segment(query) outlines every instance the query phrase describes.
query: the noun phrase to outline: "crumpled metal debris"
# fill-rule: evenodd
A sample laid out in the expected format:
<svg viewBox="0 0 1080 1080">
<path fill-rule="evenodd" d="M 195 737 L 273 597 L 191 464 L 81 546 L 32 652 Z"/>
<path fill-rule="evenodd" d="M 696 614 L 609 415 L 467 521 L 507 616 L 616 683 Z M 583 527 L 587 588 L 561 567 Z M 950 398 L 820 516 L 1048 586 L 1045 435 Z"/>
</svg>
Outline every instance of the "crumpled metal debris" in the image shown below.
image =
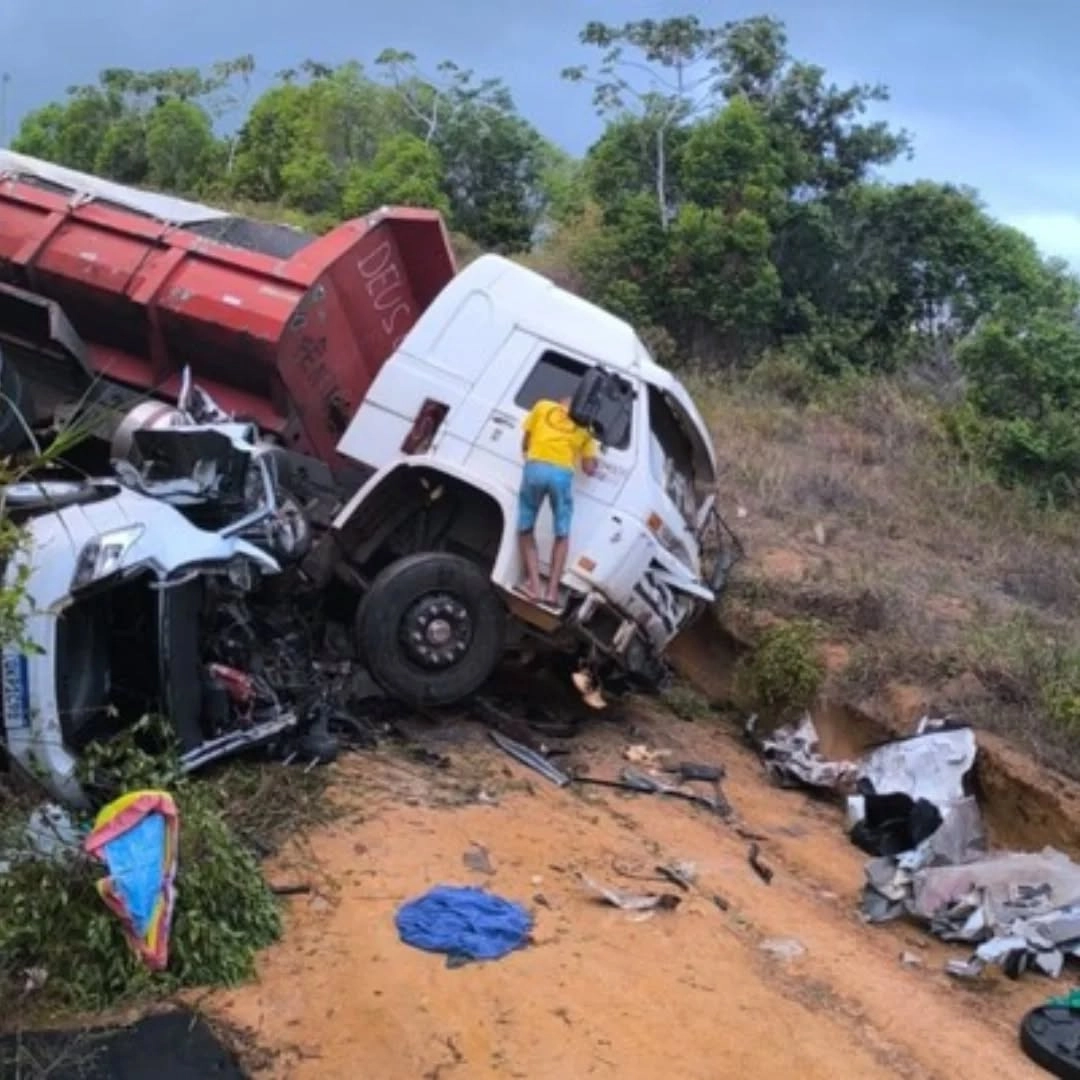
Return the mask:
<svg viewBox="0 0 1080 1080">
<path fill-rule="evenodd" d="M 1069 956 L 1080 958 L 1080 866 L 1060 851 L 989 853 L 985 826 L 969 782 L 977 756 L 976 734 L 970 727 L 924 718 L 913 735 L 874 748 L 857 761 L 829 762 L 822 757 L 814 721 L 806 715 L 799 724 L 782 728 L 758 743 L 768 771 L 779 781 L 838 791 L 856 789 L 847 797 L 848 825 L 855 843 L 879 854 L 868 862 L 862 904 L 863 917 L 872 924 L 910 915 L 942 940 L 971 944 L 972 956 L 949 963 L 946 971 L 957 978 L 976 978 L 987 965 L 999 966 L 1011 978 L 1033 969 L 1056 979 Z"/>
<path fill-rule="evenodd" d="M 1033 969 L 1054 978 L 1061 974 L 1067 956 L 1080 957 L 1080 867 L 1061 852 L 1048 847 L 1039 853 L 988 853 L 986 835 L 977 802 L 955 778 L 973 767 L 975 756 L 974 734 L 964 729 L 951 729 L 890 745 L 898 778 L 909 777 L 908 791 L 935 799 L 944 819 L 938 829 L 908 852 L 874 859 L 867 866 L 862 911 L 868 922 L 882 922 L 908 915 L 922 922 L 941 940 L 974 945 L 970 959 L 950 962 L 946 972 L 958 978 L 976 978 L 987 965 L 999 966 L 1011 978 Z M 947 744 L 932 736 L 949 734 Z"/>
<path fill-rule="evenodd" d="M 758 741 L 759 750 L 769 775 L 783 786 L 805 786 L 837 792 L 847 792 L 848 826 L 854 841 L 870 854 L 895 855 L 917 848 L 921 843 L 940 832 L 954 812 L 961 813 L 960 823 L 976 835 L 957 837 L 955 823 L 947 830 L 952 846 L 968 847 L 982 836 L 981 824 L 970 816 L 966 785 L 978 752 L 973 730 L 966 726 L 949 726 L 943 721 L 924 718 L 913 735 L 875 747 L 858 760 L 829 761 L 821 753 L 818 731 L 810 714 L 805 714 L 798 724 L 784 726 Z"/>
<path fill-rule="evenodd" d="M 882 897 L 890 900 L 885 919 L 908 914 L 922 921 L 942 940 L 964 942 L 977 946 L 968 962 L 950 967 L 953 974 L 971 977 L 987 965 L 998 965 L 1013 978 L 1031 968 L 1054 978 L 1060 976 L 1067 956 L 1080 957 L 1080 867 L 1060 851 L 1048 847 L 1039 853 L 1000 853 L 955 865 L 927 865 L 915 870 L 898 867 L 890 879 L 882 866 L 870 864 L 864 906 L 881 907 Z"/>
<path fill-rule="evenodd" d="M 924 717 L 914 735 L 887 743 L 868 752 L 857 765 L 857 794 L 848 797 L 848 824 L 852 840 L 870 855 L 899 855 L 915 849 L 949 825 L 943 840 L 959 852 L 952 861 L 959 861 L 962 851 L 983 851 L 985 838 L 975 802 L 970 800 L 967 788 L 977 754 L 976 736 L 970 727 L 948 725 Z M 961 814 L 957 821 L 950 821 L 955 813 Z"/>
<path fill-rule="evenodd" d="M 672 910 L 681 904 L 681 897 L 673 893 L 635 893 L 604 886 L 583 875 L 582 880 L 586 887 L 600 899 L 611 905 L 626 911 L 637 912 L 657 910 Z"/>
<path fill-rule="evenodd" d="M 903 793 L 914 799 L 924 799 L 940 807 L 961 801 L 966 795 L 964 781 L 973 768 L 978 750 L 974 731 L 968 726 L 945 726 L 943 722 L 924 717 L 914 735 L 886 743 L 868 752 L 858 764 L 859 779 L 867 781 L 876 793 Z"/>
<path fill-rule="evenodd" d="M 771 778 L 782 786 L 806 786 L 836 791 L 857 779 L 857 765 L 849 761 L 831 761 L 825 758 L 819 748 L 819 734 L 812 718 L 807 712 L 797 725 L 784 725 L 758 741 L 759 752 Z M 748 733 L 753 735 L 753 721 L 748 727 Z"/>
</svg>

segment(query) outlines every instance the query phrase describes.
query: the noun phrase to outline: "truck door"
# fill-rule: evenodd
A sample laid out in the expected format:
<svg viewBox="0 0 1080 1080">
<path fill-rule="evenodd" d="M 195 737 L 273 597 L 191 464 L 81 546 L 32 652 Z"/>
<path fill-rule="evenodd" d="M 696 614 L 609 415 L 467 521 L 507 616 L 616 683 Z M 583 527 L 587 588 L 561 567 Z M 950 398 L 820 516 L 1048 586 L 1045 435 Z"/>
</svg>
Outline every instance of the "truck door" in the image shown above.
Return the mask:
<svg viewBox="0 0 1080 1080">
<path fill-rule="evenodd" d="M 479 474 L 516 493 L 519 488 L 524 460 L 522 451 L 523 421 L 529 410 L 539 400 L 572 397 L 590 364 L 537 339 L 535 344 L 492 406 L 470 453 L 469 462 Z M 599 471 L 590 478 L 579 472 L 575 479 L 575 507 L 568 565 L 572 565 L 576 553 L 588 544 L 589 536 L 606 527 L 612 505 L 616 503 L 633 465 L 636 441 L 634 425 L 623 445 L 606 447 L 602 454 Z M 553 523 L 549 507 L 545 507 L 538 521 L 536 534 L 541 550 L 542 562 L 546 564 L 553 536 Z"/>
</svg>

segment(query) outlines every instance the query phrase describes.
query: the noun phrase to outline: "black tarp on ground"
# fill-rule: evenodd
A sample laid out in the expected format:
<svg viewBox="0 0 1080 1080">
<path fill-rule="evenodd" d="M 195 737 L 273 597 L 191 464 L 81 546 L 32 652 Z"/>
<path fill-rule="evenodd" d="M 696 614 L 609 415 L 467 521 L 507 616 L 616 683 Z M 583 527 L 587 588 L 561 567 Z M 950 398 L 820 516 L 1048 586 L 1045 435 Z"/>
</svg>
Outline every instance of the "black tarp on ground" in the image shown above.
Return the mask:
<svg viewBox="0 0 1080 1080">
<path fill-rule="evenodd" d="M 0 1036 L 0 1080 L 35 1080 L 46 1076 L 51 1080 L 233 1080 L 248 1080 L 233 1052 L 223 1045 L 205 1021 L 186 1009 L 152 1015 L 128 1027 L 71 1032 L 46 1031 Z"/>
</svg>

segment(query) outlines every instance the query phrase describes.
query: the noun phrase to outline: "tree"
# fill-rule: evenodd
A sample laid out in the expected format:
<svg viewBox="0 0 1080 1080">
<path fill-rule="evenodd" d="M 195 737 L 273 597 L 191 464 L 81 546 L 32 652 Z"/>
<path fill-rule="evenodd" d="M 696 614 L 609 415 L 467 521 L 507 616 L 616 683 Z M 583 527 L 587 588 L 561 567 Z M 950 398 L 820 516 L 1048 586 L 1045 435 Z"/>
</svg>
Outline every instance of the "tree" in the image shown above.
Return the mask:
<svg viewBox="0 0 1080 1080">
<path fill-rule="evenodd" d="M 682 150 L 680 186 L 684 200 L 673 223 L 671 246 L 672 307 L 684 338 L 696 356 L 723 356 L 732 364 L 744 361 L 749 353 L 773 341 L 781 296 L 780 277 L 771 259 L 773 214 L 784 201 L 782 164 L 770 140 L 768 126 L 758 109 L 745 98 L 737 97 L 722 111 L 694 126 Z"/>
<path fill-rule="evenodd" d="M 975 411 L 980 449 L 1004 482 L 1029 484 L 1047 498 L 1076 500 L 1080 495 L 1077 478 L 1080 473 L 1080 328 L 1075 311 L 1047 309 L 1013 313 L 988 320 L 958 351 L 958 358 L 970 381 L 969 400 Z"/>
<path fill-rule="evenodd" d="M 864 179 L 872 167 L 888 164 L 910 150 L 910 141 L 905 132 L 894 132 L 883 122 L 863 123 L 860 119 L 872 105 L 888 101 L 888 90 L 881 84 L 855 84 L 843 89 L 827 82 L 823 68 L 791 58 L 785 26 L 773 17 L 761 16 L 725 24 L 714 50 L 720 73 L 716 87 L 726 101 L 741 97 L 757 106 L 772 128 L 775 141 L 786 159 L 788 188 L 802 198 L 837 192 Z"/>
<path fill-rule="evenodd" d="M 460 67 L 452 61 L 445 60 L 437 64 L 433 78 L 421 73 L 415 54 L 395 49 L 386 49 L 380 53 L 375 62 L 388 86 L 392 88 L 403 104 L 419 135 L 426 144 L 435 144 L 443 124 L 452 119 L 462 108 L 486 106 L 501 112 L 513 112 L 513 104 L 508 90 L 502 80 L 489 78 L 476 83 L 474 72 Z"/>
<path fill-rule="evenodd" d="M 383 142 L 369 167 L 356 166 L 346 184 L 343 199 L 343 209 L 346 216 L 357 216 L 383 205 L 398 205 L 434 208 L 449 216 L 449 203 L 442 189 L 444 180 L 442 163 L 437 152 L 414 134 L 403 132 Z"/>
<path fill-rule="evenodd" d="M 210 111 L 215 120 L 237 113 L 247 113 L 256 65 L 254 56 L 249 53 L 230 60 L 212 64 L 209 86 L 212 97 Z M 225 169 L 226 175 L 231 175 L 235 164 L 235 157 L 238 144 L 238 133 L 233 133 L 227 139 L 228 148 Z"/>
<path fill-rule="evenodd" d="M 501 79 L 476 80 L 474 73 L 444 60 L 429 79 L 420 70 L 415 56 L 407 51 L 385 50 L 376 61 L 386 84 L 405 108 L 409 129 L 438 152 L 444 167 L 444 189 L 455 226 L 483 245 L 503 252 L 526 249 L 546 206 L 545 170 L 553 158 L 537 131 L 517 114 L 509 91 Z"/>
<path fill-rule="evenodd" d="M 277 200 L 307 212 L 340 216 L 346 182 L 356 166 L 370 166 L 382 141 L 401 128 L 402 109 L 394 96 L 368 78 L 359 64 L 348 63 L 334 69 L 315 61 L 306 61 L 286 81 L 264 93 L 253 106 L 238 136 L 232 179 L 235 193 L 254 199 Z"/>
<path fill-rule="evenodd" d="M 294 154 L 304 121 L 307 98 L 304 88 L 288 81 L 263 93 L 253 105 L 237 136 L 231 178 L 233 189 L 237 194 L 259 201 L 276 201 L 282 198 L 284 190 L 283 172 Z"/>
<path fill-rule="evenodd" d="M 146 119 L 141 115 L 133 113 L 121 117 L 108 125 L 95 158 L 94 171 L 122 183 L 137 184 L 145 182 L 148 177 L 149 165 L 147 149 L 147 130 Z"/>
<path fill-rule="evenodd" d="M 111 125 L 118 117 L 115 103 L 97 88 L 77 88 L 70 92 L 69 100 L 63 105 L 51 104 L 26 115 L 12 143 L 12 150 L 38 156 L 75 169 L 91 171 L 95 168 L 98 153 Z"/>
<path fill-rule="evenodd" d="M 656 127 L 652 116 L 624 115 L 611 121 L 599 139 L 588 151 L 584 171 L 589 193 L 606 211 L 615 211 L 624 200 L 636 197 L 643 192 L 650 193 L 655 208 L 657 203 L 656 186 L 657 171 L 656 148 Z M 686 128 L 674 128 L 664 138 L 665 165 L 664 170 L 665 212 L 657 218 L 665 229 L 669 212 L 677 200 L 674 169 L 689 132 Z"/>
<path fill-rule="evenodd" d="M 544 158 L 544 144 L 536 130 L 519 116 L 484 104 L 469 105 L 455 112 L 451 120 L 444 124 L 436 144 L 445 168 L 445 186 L 455 227 L 490 249 L 505 252 L 527 249 L 545 207 L 541 179 Z"/>
<path fill-rule="evenodd" d="M 150 184 L 168 190 L 192 193 L 205 178 L 212 165 L 217 143 L 213 134 L 210 118 L 199 106 L 188 100 L 175 98 L 163 102 L 151 111 L 146 120 L 146 152 L 147 178 Z"/>
<path fill-rule="evenodd" d="M 594 106 L 602 117 L 625 120 L 629 116 L 637 116 L 641 131 L 647 132 L 654 152 L 649 164 L 661 228 L 668 228 L 674 214 L 669 176 L 670 133 L 689 122 L 714 103 L 719 90 L 720 58 L 724 30 L 705 28 L 695 15 L 657 21 L 646 19 L 616 27 L 594 21 L 587 24 L 580 34 L 581 42 L 605 50 L 598 69 L 592 74 L 586 66 L 564 68 L 563 77 L 571 81 L 592 83 Z M 633 50 L 633 56 L 626 57 L 626 48 Z"/>
<path fill-rule="evenodd" d="M 26 116 L 12 145 L 15 149 L 80 170 L 97 173 L 129 184 L 155 183 L 185 191 L 194 189 L 203 179 L 209 160 L 206 155 L 211 144 L 216 145 L 210 118 L 202 102 L 221 85 L 218 75 L 205 76 L 198 68 L 170 68 L 144 72 L 123 68 L 103 69 L 96 84 L 70 87 L 66 102 L 52 104 Z M 170 135 L 163 121 L 171 116 L 181 127 Z M 153 127 L 156 165 L 152 167 L 148 138 Z M 182 163 L 177 156 L 187 151 L 193 155 Z M 166 112 L 155 122 L 154 118 L 163 108 Z"/>
<path fill-rule="evenodd" d="M 538 152 L 539 181 L 544 207 L 539 225 L 550 228 L 580 220 L 588 201 L 588 186 L 584 163 L 546 140 L 541 140 Z"/>
</svg>

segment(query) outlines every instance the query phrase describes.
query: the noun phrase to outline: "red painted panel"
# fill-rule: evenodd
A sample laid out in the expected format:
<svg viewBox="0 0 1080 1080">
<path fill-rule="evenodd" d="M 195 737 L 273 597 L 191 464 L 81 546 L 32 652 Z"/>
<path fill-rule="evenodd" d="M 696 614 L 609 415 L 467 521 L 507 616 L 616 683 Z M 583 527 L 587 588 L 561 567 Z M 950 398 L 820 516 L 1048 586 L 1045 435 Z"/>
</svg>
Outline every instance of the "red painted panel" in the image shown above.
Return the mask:
<svg viewBox="0 0 1080 1080">
<path fill-rule="evenodd" d="M 56 300 L 87 345 L 91 363 L 106 377 L 172 397 L 178 386 L 178 373 L 185 363 L 224 405 L 256 416 L 264 426 L 280 432 L 290 445 L 334 464 L 336 443 L 384 361 L 454 273 L 454 261 L 441 217 L 434 211 L 394 208 L 343 224 L 286 259 L 230 246 L 109 203 L 72 203 L 67 195 L 10 176 L 0 180 L 0 279 Z"/>
</svg>

